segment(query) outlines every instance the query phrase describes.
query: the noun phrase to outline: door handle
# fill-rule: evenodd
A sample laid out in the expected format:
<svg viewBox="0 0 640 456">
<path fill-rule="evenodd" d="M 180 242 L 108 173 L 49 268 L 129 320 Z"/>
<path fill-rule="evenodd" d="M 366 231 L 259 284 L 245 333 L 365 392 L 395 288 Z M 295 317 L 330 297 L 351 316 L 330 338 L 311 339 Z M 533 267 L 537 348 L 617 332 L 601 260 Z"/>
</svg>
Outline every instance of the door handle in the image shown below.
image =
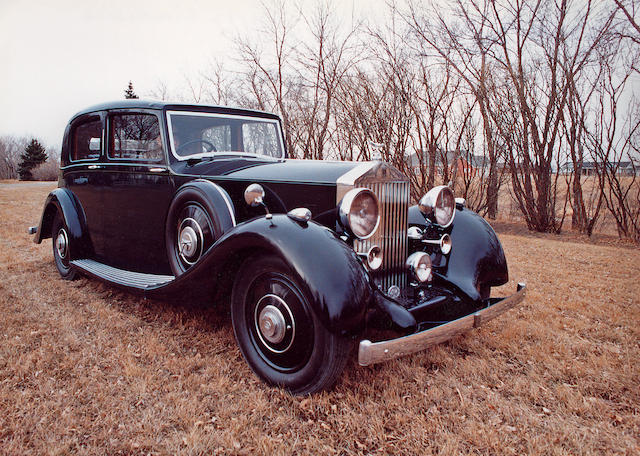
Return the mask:
<svg viewBox="0 0 640 456">
<path fill-rule="evenodd" d="M 149 171 L 153 173 L 161 173 L 167 171 L 167 169 L 162 167 L 153 167 L 155 168 L 150 168 Z"/>
<path fill-rule="evenodd" d="M 101 169 L 104 167 L 101 165 L 90 165 L 89 164 L 88 169 L 93 170 L 97 169 Z"/>
</svg>

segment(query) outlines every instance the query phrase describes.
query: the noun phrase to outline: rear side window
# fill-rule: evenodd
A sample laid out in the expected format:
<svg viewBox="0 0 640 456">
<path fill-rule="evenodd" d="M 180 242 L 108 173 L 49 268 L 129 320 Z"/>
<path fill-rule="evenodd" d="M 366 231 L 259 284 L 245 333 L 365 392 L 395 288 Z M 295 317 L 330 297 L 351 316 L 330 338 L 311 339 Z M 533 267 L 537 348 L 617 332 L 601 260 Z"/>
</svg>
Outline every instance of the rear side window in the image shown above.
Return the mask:
<svg viewBox="0 0 640 456">
<path fill-rule="evenodd" d="M 96 117 L 77 126 L 74 130 L 72 141 L 71 161 L 86 160 L 91 160 L 99 158 L 102 147 L 102 122 L 100 118 Z"/>
<path fill-rule="evenodd" d="M 116 114 L 111 117 L 111 131 L 109 153 L 109 158 L 114 159 L 156 162 L 162 160 L 163 156 L 163 148 L 158 119 L 155 115 L 149 114 Z"/>
</svg>

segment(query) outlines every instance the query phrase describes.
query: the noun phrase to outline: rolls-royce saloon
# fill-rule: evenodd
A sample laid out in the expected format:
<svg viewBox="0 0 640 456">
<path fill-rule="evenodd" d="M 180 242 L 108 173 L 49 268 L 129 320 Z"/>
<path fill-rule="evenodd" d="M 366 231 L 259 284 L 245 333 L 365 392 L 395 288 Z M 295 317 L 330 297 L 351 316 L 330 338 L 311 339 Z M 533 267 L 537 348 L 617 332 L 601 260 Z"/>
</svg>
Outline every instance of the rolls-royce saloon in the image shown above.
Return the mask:
<svg viewBox="0 0 640 456">
<path fill-rule="evenodd" d="M 508 282 L 507 262 L 500 242 L 490 225 L 443 185 L 428 190 L 415 206 L 410 204 L 409 179 L 385 162 L 337 162 L 288 159 L 278 115 L 244 109 L 135 100 L 93 106 L 73 116 L 65 130 L 58 187 L 48 195 L 39 225 L 29 229 L 36 243 L 51 237 L 54 262 L 61 278 L 69 280 L 85 275 L 151 298 L 205 299 L 225 311 L 230 308 L 231 322 L 240 350 L 252 370 L 267 383 L 284 387 L 295 394 L 307 394 L 330 388 L 339 377 L 356 344 L 358 363 L 365 366 L 419 351 L 481 324 L 523 300 L 526 288 L 521 283 L 514 294 L 506 298 L 491 298 L 491 288 Z"/>
</svg>

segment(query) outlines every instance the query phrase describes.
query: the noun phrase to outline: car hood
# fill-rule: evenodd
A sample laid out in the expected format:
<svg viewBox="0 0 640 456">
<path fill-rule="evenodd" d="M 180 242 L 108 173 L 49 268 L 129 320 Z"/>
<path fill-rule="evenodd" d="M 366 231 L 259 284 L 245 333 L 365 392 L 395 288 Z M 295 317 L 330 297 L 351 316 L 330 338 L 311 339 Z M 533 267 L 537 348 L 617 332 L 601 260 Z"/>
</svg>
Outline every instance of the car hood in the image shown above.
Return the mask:
<svg viewBox="0 0 640 456">
<path fill-rule="evenodd" d="M 217 157 L 213 160 L 200 162 L 193 165 L 183 162 L 173 165 L 179 169 L 180 174 L 202 177 L 223 177 L 244 181 L 305 183 L 335 185 L 340 177 L 362 164 L 357 162 L 344 162 L 286 159 L 282 160 L 268 159 L 261 159 L 246 157 L 239 158 L 235 157 Z"/>
</svg>

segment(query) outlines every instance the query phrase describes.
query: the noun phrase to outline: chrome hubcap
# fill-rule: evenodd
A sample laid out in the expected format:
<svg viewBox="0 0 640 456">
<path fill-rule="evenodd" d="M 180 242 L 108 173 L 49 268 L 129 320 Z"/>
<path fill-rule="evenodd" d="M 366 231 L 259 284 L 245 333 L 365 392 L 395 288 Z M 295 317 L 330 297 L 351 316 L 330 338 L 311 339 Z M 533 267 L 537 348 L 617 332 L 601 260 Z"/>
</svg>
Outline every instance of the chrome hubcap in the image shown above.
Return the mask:
<svg viewBox="0 0 640 456">
<path fill-rule="evenodd" d="M 192 256 L 196 252 L 197 246 L 197 236 L 195 230 L 189 226 L 184 228 L 180 234 L 180 253 L 186 256 Z"/>
<path fill-rule="evenodd" d="M 183 261 L 189 265 L 195 264 L 199 259 L 203 253 L 204 241 L 204 237 L 202 229 L 196 220 L 192 218 L 185 218 L 182 222 L 179 228 L 178 241 L 178 248 L 179 254 Z"/>
<path fill-rule="evenodd" d="M 254 319 L 257 334 L 263 345 L 270 351 L 274 353 L 285 353 L 292 345 L 295 338 L 295 322 L 291 310 L 285 301 L 279 296 L 272 294 L 265 294 L 258 302 L 255 308 Z"/>
<path fill-rule="evenodd" d="M 61 259 L 65 259 L 67 255 L 68 238 L 65 230 L 61 229 L 58 234 L 56 241 L 56 249 L 58 254 Z"/>
<path fill-rule="evenodd" d="M 283 315 L 279 309 L 272 305 L 268 305 L 261 311 L 258 319 L 259 329 L 262 334 L 262 336 L 270 342 L 276 344 L 281 342 L 284 338 L 286 330 L 286 323 Z"/>
</svg>

